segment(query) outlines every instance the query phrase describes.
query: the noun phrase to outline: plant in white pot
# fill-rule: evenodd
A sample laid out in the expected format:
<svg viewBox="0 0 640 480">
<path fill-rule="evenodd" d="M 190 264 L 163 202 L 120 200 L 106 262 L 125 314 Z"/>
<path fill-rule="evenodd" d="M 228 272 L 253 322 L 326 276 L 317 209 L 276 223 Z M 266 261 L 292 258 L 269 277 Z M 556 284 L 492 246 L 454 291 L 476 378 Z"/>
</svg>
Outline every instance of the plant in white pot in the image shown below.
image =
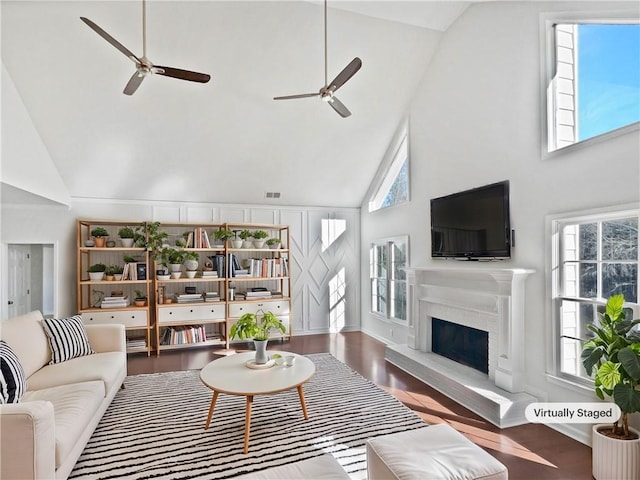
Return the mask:
<svg viewBox="0 0 640 480">
<path fill-rule="evenodd" d="M 610 297 L 607 302 L 604 313 L 600 315 L 600 321 L 586 326 L 595 336 L 584 344 L 581 359 L 588 376 L 595 371 L 594 382 L 596 395 L 601 399 L 610 396 L 621 411 L 621 418 L 614 423 L 606 425 L 594 425 L 592 448 L 592 472 L 595 480 L 607 478 L 640 478 L 640 442 L 639 433 L 628 425 L 629 415 L 640 411 L 640 332 L 636 326 L 640 323 L 640 319 L 627 321 L 624 306 L 624 296 L 621 294 Z"/>
<path fill-rule="evenodd" d="M 266 348 L 270 333 L 272 329 L 277 329 L 284 333 L 286 332 L 286 328 L 274 313 L 259 311 L 263 313 L 260 317 L 258 313 L 246 313 L 240 317 L 236 323 L 232 326 L 230 333 L 231 338 L 248 339 L 253 338 L 256 351 L 255 364 L 265 364 L 269 359 L 266 353 Z"/>
<path fill-rule="evenodd" d="M 89 266 L 87 270 L 90 280 L 95 281 L 99 281 L 103 280 L 107 267 L 105 264 L 100 263 L 96 263 Z"/>
<path fill-rule="evenodd" d="M 247 229 L 245 229 L 241 231 L 238 235 L 243 242 L 242 244 L 242 248 L 253 248 L 253 241 L 251 240 L 252 236 L 251 231 Z"/>
<path fill-rule="evenodd" d="M 252 233 L 252 236 L 254 239 L 253 243 L 254 247 L 259 249 L 263 248 L 267 238 L 268 238 L 268 234 L 266 231 L 262 230 L 257 230 Z"/>
<path fill-rule="evenodd" d="M 189 278 L 194 278 L 196 274 L 199 265 L 198 258 L 199 260 L 198 253 L 191 251 L 185 253 L 185 259 L 183 263 L 186 269 L 185 275 Z"/>
<path fill-rule="evenodd" d="M 134 242 L 135 233 L 132 227 L 124 226 L 119 229 L 118 234 L 123 247 L 128 248 L 132 247 Z"/>
</svg>

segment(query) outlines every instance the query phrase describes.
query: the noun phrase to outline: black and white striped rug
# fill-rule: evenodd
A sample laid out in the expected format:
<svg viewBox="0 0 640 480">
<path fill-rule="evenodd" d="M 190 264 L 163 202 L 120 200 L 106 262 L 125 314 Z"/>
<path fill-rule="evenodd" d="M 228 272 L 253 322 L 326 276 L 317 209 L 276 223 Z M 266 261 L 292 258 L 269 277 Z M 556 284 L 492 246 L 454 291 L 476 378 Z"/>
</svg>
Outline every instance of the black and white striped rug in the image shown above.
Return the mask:
<svg viewBox="0 0 640 480">
<path fill-rule="evenodd" d="M 392 396 L 329 354 L 307 355 L 316 365 L 316 375 L 303 387 L 310 420 L 304 420 L 296 390 L 255 397 L 253 403 L 249 454 L 243 454 L 245 411 L 246 398 L 220 394 L 210 428 L 206 432 L 203 427 L 213 393 L 200 382 L 198 370 L 129 376 L 125 382 L 126 388 L 119 391 L 97 428 L 70 475 L 71 479 L 223 479 L 328 453 L 335 457 L 353 479 L 366 479 L 365 439 L 371 437 L 423 427 L 424 423 L 420 417 Z"/>
</svg>

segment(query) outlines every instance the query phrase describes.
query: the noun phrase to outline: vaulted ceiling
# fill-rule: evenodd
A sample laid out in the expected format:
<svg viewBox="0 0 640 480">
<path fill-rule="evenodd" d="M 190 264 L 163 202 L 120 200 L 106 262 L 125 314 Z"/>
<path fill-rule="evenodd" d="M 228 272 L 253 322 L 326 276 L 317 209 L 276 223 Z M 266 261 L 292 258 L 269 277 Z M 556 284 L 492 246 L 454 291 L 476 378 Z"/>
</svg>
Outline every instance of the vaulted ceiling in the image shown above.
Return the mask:
<svg viewBox="0 0 640 480">
<path fill-rule="evenodd" d="M 335 1 L 328 4 L 328 75 L 330 80 L 356 56 L 362 59 L 362 68 L 336 95 L 353 113 L 345 119 L 317 98 L 275 102 L 273 96 L 318 91 L 324 84 L 323 9 L 321 1 L 147 1 L 147 54 L 153 63 L 209 73 L 213 78 L 205 85 L 155 75 L 146 79 L 132 97 L 121 92 L 136 68 L 133 63 L 79 20 L 81 16 L 91 19 L 138 56 L 142 56 L 142 1 L 1 1 L 2 26 L 2 60 L 36 130 L 72 197 L 234 203 L 340 206 L 359 206 L 434 52 L 443 31 L 463 12 L 469 2 L 435 2 Z M 265 199 L 265 192 L 280 192 L 280 199 Z M 17 158 L 3 158 L 3 162 L 21 161 Z"/>
</svg>

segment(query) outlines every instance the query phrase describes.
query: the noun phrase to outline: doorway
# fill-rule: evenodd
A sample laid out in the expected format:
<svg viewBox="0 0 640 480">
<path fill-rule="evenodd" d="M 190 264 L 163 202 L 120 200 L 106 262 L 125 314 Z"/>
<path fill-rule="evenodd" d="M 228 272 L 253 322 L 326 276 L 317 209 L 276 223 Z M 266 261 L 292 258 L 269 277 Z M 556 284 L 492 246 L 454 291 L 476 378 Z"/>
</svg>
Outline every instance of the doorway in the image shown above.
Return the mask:
<svg viewBox="0 0 640 480">
<path fill-rule="evenodd" d="M 7 257 L 7 318 L 25 314 L 37 309 L 46 317 L 51 317 L 55 315 L 54 286 L 54 244 L 8 244 Z"/>
</svg>

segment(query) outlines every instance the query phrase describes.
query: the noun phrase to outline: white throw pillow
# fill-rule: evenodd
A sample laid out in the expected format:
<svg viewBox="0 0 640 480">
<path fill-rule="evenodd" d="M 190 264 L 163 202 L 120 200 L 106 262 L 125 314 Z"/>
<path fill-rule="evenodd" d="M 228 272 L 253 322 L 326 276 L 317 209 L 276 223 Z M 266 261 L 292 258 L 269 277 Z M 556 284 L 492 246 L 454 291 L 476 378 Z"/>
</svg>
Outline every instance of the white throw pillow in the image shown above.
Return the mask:
<svg viewBox="0 0 640 480">
<path fill-rule="evenodd" d="M 52 354 L 52 359 L 49 364 L 56 364 L 74 358 L 95 353 L 89 343 L 81 316 L 76 315 L 71 317 L 63 319 L 50 319 L 46 318 L 42 320 L 44 330 L 48 338 Z"/>
</svg>

